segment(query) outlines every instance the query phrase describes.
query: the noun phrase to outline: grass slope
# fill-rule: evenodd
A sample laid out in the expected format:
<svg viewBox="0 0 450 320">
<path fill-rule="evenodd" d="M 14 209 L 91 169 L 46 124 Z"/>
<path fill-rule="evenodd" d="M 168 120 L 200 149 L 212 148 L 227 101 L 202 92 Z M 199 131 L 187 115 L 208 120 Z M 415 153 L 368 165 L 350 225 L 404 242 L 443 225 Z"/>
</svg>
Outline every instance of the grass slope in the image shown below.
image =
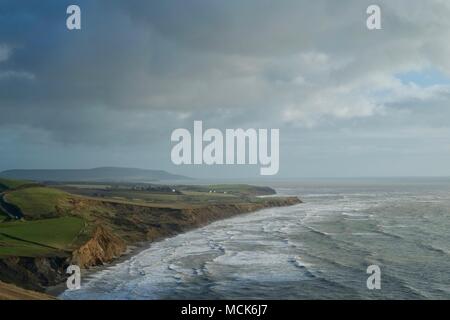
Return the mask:
<svg viewBox="0 0 450 320">
<path fill-rule="evenodd" d="M 5 283 L 0 281 L 0 300 L 54 300 L 57 299 L 49 295 L 37 292 L 26 290 L 18 287 L 14 285 Z"/>
<path fill-rule="evenodd" d="M 6 194 L 5 199 L 19 208 L 27 220 L 32 219 L 55 218 L 63 215 L 64 211 L 65 205 L 70 197 L 70 195 L 65 192 L 56 189 L 43 187 L 31 187 L 29 188 L 16 190 Z"/>
<path fill-rule="evenodd" d="M 85 223 L 82 219 L 74 217 L 62 217 L 61 218 L 33 221 L 28 221 L 24 222 L 20 221 L 8 222 L 0 224 L 0 256 L 6 256 L 10 255 L 17 256 L 39 256 L 57 253 L 58 251 L 62 251 L 74 249 L 84 235 L 85 229 Z"/>
</svg>

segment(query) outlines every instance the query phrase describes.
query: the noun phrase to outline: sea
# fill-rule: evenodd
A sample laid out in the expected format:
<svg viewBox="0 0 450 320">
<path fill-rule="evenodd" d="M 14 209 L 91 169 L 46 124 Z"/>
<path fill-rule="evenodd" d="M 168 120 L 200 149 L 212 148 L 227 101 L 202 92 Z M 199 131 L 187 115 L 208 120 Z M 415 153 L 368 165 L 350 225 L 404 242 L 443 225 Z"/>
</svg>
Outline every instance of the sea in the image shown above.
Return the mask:
<svg viewBox="0 0 450 320">
<path fill-rule="evenodd" d="M 270 183 L 279 195 L 297 196 L 304 202 L 294 206 L 267 209 L 216 222 L 204 227 L 157 242 L 125 261 L 105 268 L 82 279 L 81 289 L 63 292 L 59 298 L 66 299 L 442 299 L 450 299 L 450 179 L 438 178 L 384 178 L 380 179 L 320 179 L 281 181 Z M 379 289 L 367 285 L 369 276 L 368 267 L 376 265 L 379 269 Z"/>
</svg>

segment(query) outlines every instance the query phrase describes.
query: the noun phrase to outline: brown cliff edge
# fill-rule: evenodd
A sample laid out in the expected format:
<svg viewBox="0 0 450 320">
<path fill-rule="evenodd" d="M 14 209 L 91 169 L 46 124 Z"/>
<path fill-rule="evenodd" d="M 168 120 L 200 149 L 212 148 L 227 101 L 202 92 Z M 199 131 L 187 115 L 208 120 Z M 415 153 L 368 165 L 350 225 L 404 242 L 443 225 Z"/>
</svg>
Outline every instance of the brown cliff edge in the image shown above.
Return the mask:
<svg viewBox="0 0 450 320">
<path fill-rule="evenodd" d="M 206 225 L 215 221 L 232 217 L 236 215 L 252 212 L 267 208 L 289 206 L 302 203 L 297 197 L 272 197 L 256 202 L 251 202 L 203 205 L 178 209 L 134 206 L 127 204 L 104 202 L 103 209 L 92 213 L 93 219 L 90 223 L 93 227 L 90 237 L 80 246 L 71 253 L 61 253 L 61 255 L 48 257 L 8 257 L 0 259 L 0 270 L 2 270 L 2 280 L 9 283 L 13 283 L 25 289 L 20 288 L 0 282 L 0 299 L 42 299 L 51 298 L 51 296 L 26 290 L 26 289 L 43 292 L 49 287 L 64 283 L 66 278 L 65 271 L 68 265 L 75 264 L 85 269 L 113 262 L 119 257 L 123 255 L 131 245 L 146 244 Z M 73 206 L 82 209 L 89 205 L 89 200 L 81 200 Z"/>
</svg>

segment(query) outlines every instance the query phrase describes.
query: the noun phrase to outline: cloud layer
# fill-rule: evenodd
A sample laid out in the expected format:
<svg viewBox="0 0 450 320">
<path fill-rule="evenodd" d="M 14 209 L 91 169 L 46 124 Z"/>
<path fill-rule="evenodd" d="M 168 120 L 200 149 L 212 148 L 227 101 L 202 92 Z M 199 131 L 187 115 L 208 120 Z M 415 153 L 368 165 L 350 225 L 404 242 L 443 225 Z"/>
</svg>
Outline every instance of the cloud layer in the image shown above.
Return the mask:
<svg viewBox="0 0 450 320">
<path fill-rule="evenodd" d="M 0 7 L 0 122 L 0 150 L 7 154 L 0 167 L 75 166 L 103 165 L 106 158 L 112 164 L 163 167 L 169 167 L 170 132 L 175 128 L 192 125 L 193 120 L 203 120 L 206 125 L 223 128 L 250 127 L 280 128 L 282 148 L 292 156 L 281 162 L 281 172 L 288 175 L 329 175 L 450 174 L 443 164 L 450 156 L 449 126 L 450 60 L 450 3 L 446 1 L 377 1 L 382 9 L 382 30 L 368 31 L 365 24 L 368 1 L 301 1 L 297 0 L 213 1 L 198 0 L 182 1 L 78 1 L 82 11 L 82 31 L 68 31 L 65 27 L 65 9 L 71 2 L 51 1 L 38 5 L 31 2 L 2 0 Z M 436 163 L 432 170 L 423 166 L 423 157 Z M 194 174 L 209 175 L 208 169 L 196 168 Z M 61 155 L 61 160 L 49 159 L 49 152 Z M 396 172 L 387 165 L 399 161 Z M 418 81 L 427 76 L 432 78 L 429 82 Z M 146 155 L 152 151 L 159 154 L 153 157 Z M 35 156 L 22 157 L 33 152 Z"/>
</svg>

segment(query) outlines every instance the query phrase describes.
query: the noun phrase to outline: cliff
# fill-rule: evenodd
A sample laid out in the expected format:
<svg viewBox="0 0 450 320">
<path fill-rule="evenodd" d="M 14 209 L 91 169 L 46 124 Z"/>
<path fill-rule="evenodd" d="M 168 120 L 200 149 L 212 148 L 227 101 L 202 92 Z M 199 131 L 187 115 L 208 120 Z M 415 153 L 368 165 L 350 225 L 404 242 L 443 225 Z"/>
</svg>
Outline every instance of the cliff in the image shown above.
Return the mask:
<svg viewBox="0 0 450 320">
<path fill-rule="evenodd" d="M 91 238 L 78 249 L 74 251 L 72 255 L 71 264 L 75 264 L 82 268 L 86 268 L 92 266 L 100 265 L 111 261 L 115 258 L 120 256 L 126 249 L 126 243 L 120 238 L 116 236 L 108 229 L 102 226 L 97 226 L 94 231 Z"/>
<path fill-rule="evenodd" d="M 44 291 L 45 287 L 54 285 L 63 282 L 65 279 L 65 270 L 68 265 L 69 256 L 61 257 L 7 257 L 0 259 L 1 281 L 18 285 L 23 288 L 31 290 Z"/>
<path fill-rule="evenodd" d="M 72 263 L 84 268 L 101 265 L 112 261 L 123 254 L 126 250 L 128 245 L 157 240 L 178 234 L 185 231 L 200 227 L 218 220 L 271 207 L 291 206 L 302 202 L 296 197 L 275 197 L 252 202 L 217 204 L 194 206 L 178 209 L 141 206 L 103 201 L 95 201 L 96 209 L 90 212 L 90 223 L 93 227 L 89 237 L 77 248 L 73 252 L 51 257 L 8 257 L 0 259 L 0 280 L 19 285 L 24 288 L 33 290 L 42 291 L 47 287 L 63 283 L 67 276 L 64 271 Z M 74 211 L 79 210 L 84 211 L 91 206 L 90 200 L 82 200 L 73 201 Z M 0 295 L 3 290 L 0 286 Z M 102 203 L 100 208 L 98 203 Z"/>
</svg>

